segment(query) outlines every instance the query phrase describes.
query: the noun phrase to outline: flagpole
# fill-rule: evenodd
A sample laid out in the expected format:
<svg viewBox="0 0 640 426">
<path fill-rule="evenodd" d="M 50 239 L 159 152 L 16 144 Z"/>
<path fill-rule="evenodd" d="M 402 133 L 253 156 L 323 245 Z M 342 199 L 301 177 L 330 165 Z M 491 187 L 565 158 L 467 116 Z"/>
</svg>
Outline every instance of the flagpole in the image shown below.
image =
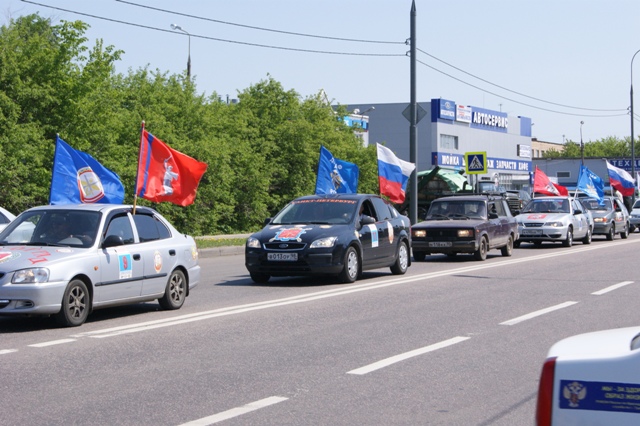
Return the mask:
<svg viewBox="0 0 640 426">
<path fill-rule="evenodd" d="M 56 133 L 56 138 L 54 150 L 54 154 L 52 164 L 52 174 L 50 187 L 49 204 L 51 204 L 51 199 L 52 199 L 51 195 L 53 188 L 53 178 L 55 171 L 55 163 L 58 145 L 59 133 Z"/>
<path fill-rule="evenodd" d="M 138 167 L 137 168 L 135 182 L 134 186 L 135 190 L 134 195 L 133 210 L 132 214 L 135 215 L 137 203 L 138 185 L 139 172 L 140 168 L 141 161 L 142 149 L 141 150 L 143 132 L 145 128 L 145 121 L 143 120 L 141 124 L 140 138 L 139 145 Z"/>
</svg>

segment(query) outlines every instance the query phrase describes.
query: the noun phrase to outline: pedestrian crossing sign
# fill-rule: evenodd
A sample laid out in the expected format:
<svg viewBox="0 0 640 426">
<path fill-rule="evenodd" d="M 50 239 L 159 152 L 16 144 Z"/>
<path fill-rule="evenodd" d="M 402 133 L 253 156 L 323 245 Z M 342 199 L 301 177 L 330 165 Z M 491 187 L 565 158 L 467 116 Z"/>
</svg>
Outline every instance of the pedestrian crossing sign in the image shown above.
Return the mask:
<svg viewBox="0 0 640 426">
<path fill-rule="evenodd" d="M 487 159 L 486 152 L 467 152 L 465 154 L 466 174 L 487 174 Z"/>
</svg>

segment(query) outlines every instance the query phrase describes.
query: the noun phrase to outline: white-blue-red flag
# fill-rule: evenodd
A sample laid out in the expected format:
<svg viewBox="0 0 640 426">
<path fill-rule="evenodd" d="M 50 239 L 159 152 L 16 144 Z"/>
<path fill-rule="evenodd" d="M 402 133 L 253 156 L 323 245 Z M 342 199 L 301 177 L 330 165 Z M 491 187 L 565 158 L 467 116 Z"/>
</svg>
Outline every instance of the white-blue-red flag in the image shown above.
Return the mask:
<svg viewBox="0 0 640 426">
<path fill-rule="evenodd" d="M 377 143 L 377 152 L 379 179 L 380 193 L 388 197 L 391 202 L 399 204 L 404 202 L 407 183 L 411 174 L 415 169 L 415 164 L 399 159 L 390 149 Z"/>
<path fill-rule="evenodd" d="M 615 167 L 605 160 L 607 167 L 609 175 L 610 184 L 613 188 L 617 190 L 624 196 L 633 196 L 635 189 L 635 183 L 633 177 L 626 171 L 622 169 Z"/>
</svg>

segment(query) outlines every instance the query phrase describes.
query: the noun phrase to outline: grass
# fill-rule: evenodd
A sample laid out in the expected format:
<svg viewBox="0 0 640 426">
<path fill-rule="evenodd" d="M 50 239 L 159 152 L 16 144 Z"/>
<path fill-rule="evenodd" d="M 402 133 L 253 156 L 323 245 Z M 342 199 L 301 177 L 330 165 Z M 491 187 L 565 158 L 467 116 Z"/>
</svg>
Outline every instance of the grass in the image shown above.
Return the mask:
<svg viewBox="0 0 640 426">
<path fill-rule="evenodd" d="M 196 241 L 197 248 L 202 249 L 208 248 L 212 248 L 226 246 L 242 246 L 246 243 L 246 238 L 234 238 L 226 239 L 222 238 L 218 239 L 209 239 L 198 238 Z"/>
</svg>

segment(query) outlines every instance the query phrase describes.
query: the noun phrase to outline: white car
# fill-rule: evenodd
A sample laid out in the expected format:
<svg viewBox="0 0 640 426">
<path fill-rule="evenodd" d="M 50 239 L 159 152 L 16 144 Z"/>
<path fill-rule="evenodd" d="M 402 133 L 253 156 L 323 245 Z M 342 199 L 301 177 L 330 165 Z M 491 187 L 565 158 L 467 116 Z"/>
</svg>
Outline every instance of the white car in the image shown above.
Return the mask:
<svg viewBox="0 0 640 426">
<path fill-rule="evenodd" d="M 639 199 L 635 201 L 635 202 L 630 213 L 630 232 L 634 232 L 636 228 L 637 229 L 640 229 L 640 199 Z"/>
<path fill-rule="evenodd" d="M 592 239 L 593 225 L 589 223 L 589 218 L 583 211 L 583 207 L 578 200 L 571 197 L 562 196 L 534 197 L 517 217 L 519 238 L 513 246 L 518 247 L 523 242 L 531 242 L 539 246 L 542 242 L 560 242 L 567 247 L 572 246 L 574 239 L 579 240 L 584 244 L 590 244 Z"/>
<path fill-rule="evenodd" d="M 559 341 L 550 348 L 541 373 L 537 400 L 536 421 L 537 426 L 568 425 L 611 425 L 620 426 L 640 424 L 640 326 L 600 331 L 573 336 Z"/>
<path fill-rule="evenodd" d="M 1 207 L 0 208 L 0 231 L 6 227 L 16 216 L 12 214 L 12 213 Z"/>
</svg>

